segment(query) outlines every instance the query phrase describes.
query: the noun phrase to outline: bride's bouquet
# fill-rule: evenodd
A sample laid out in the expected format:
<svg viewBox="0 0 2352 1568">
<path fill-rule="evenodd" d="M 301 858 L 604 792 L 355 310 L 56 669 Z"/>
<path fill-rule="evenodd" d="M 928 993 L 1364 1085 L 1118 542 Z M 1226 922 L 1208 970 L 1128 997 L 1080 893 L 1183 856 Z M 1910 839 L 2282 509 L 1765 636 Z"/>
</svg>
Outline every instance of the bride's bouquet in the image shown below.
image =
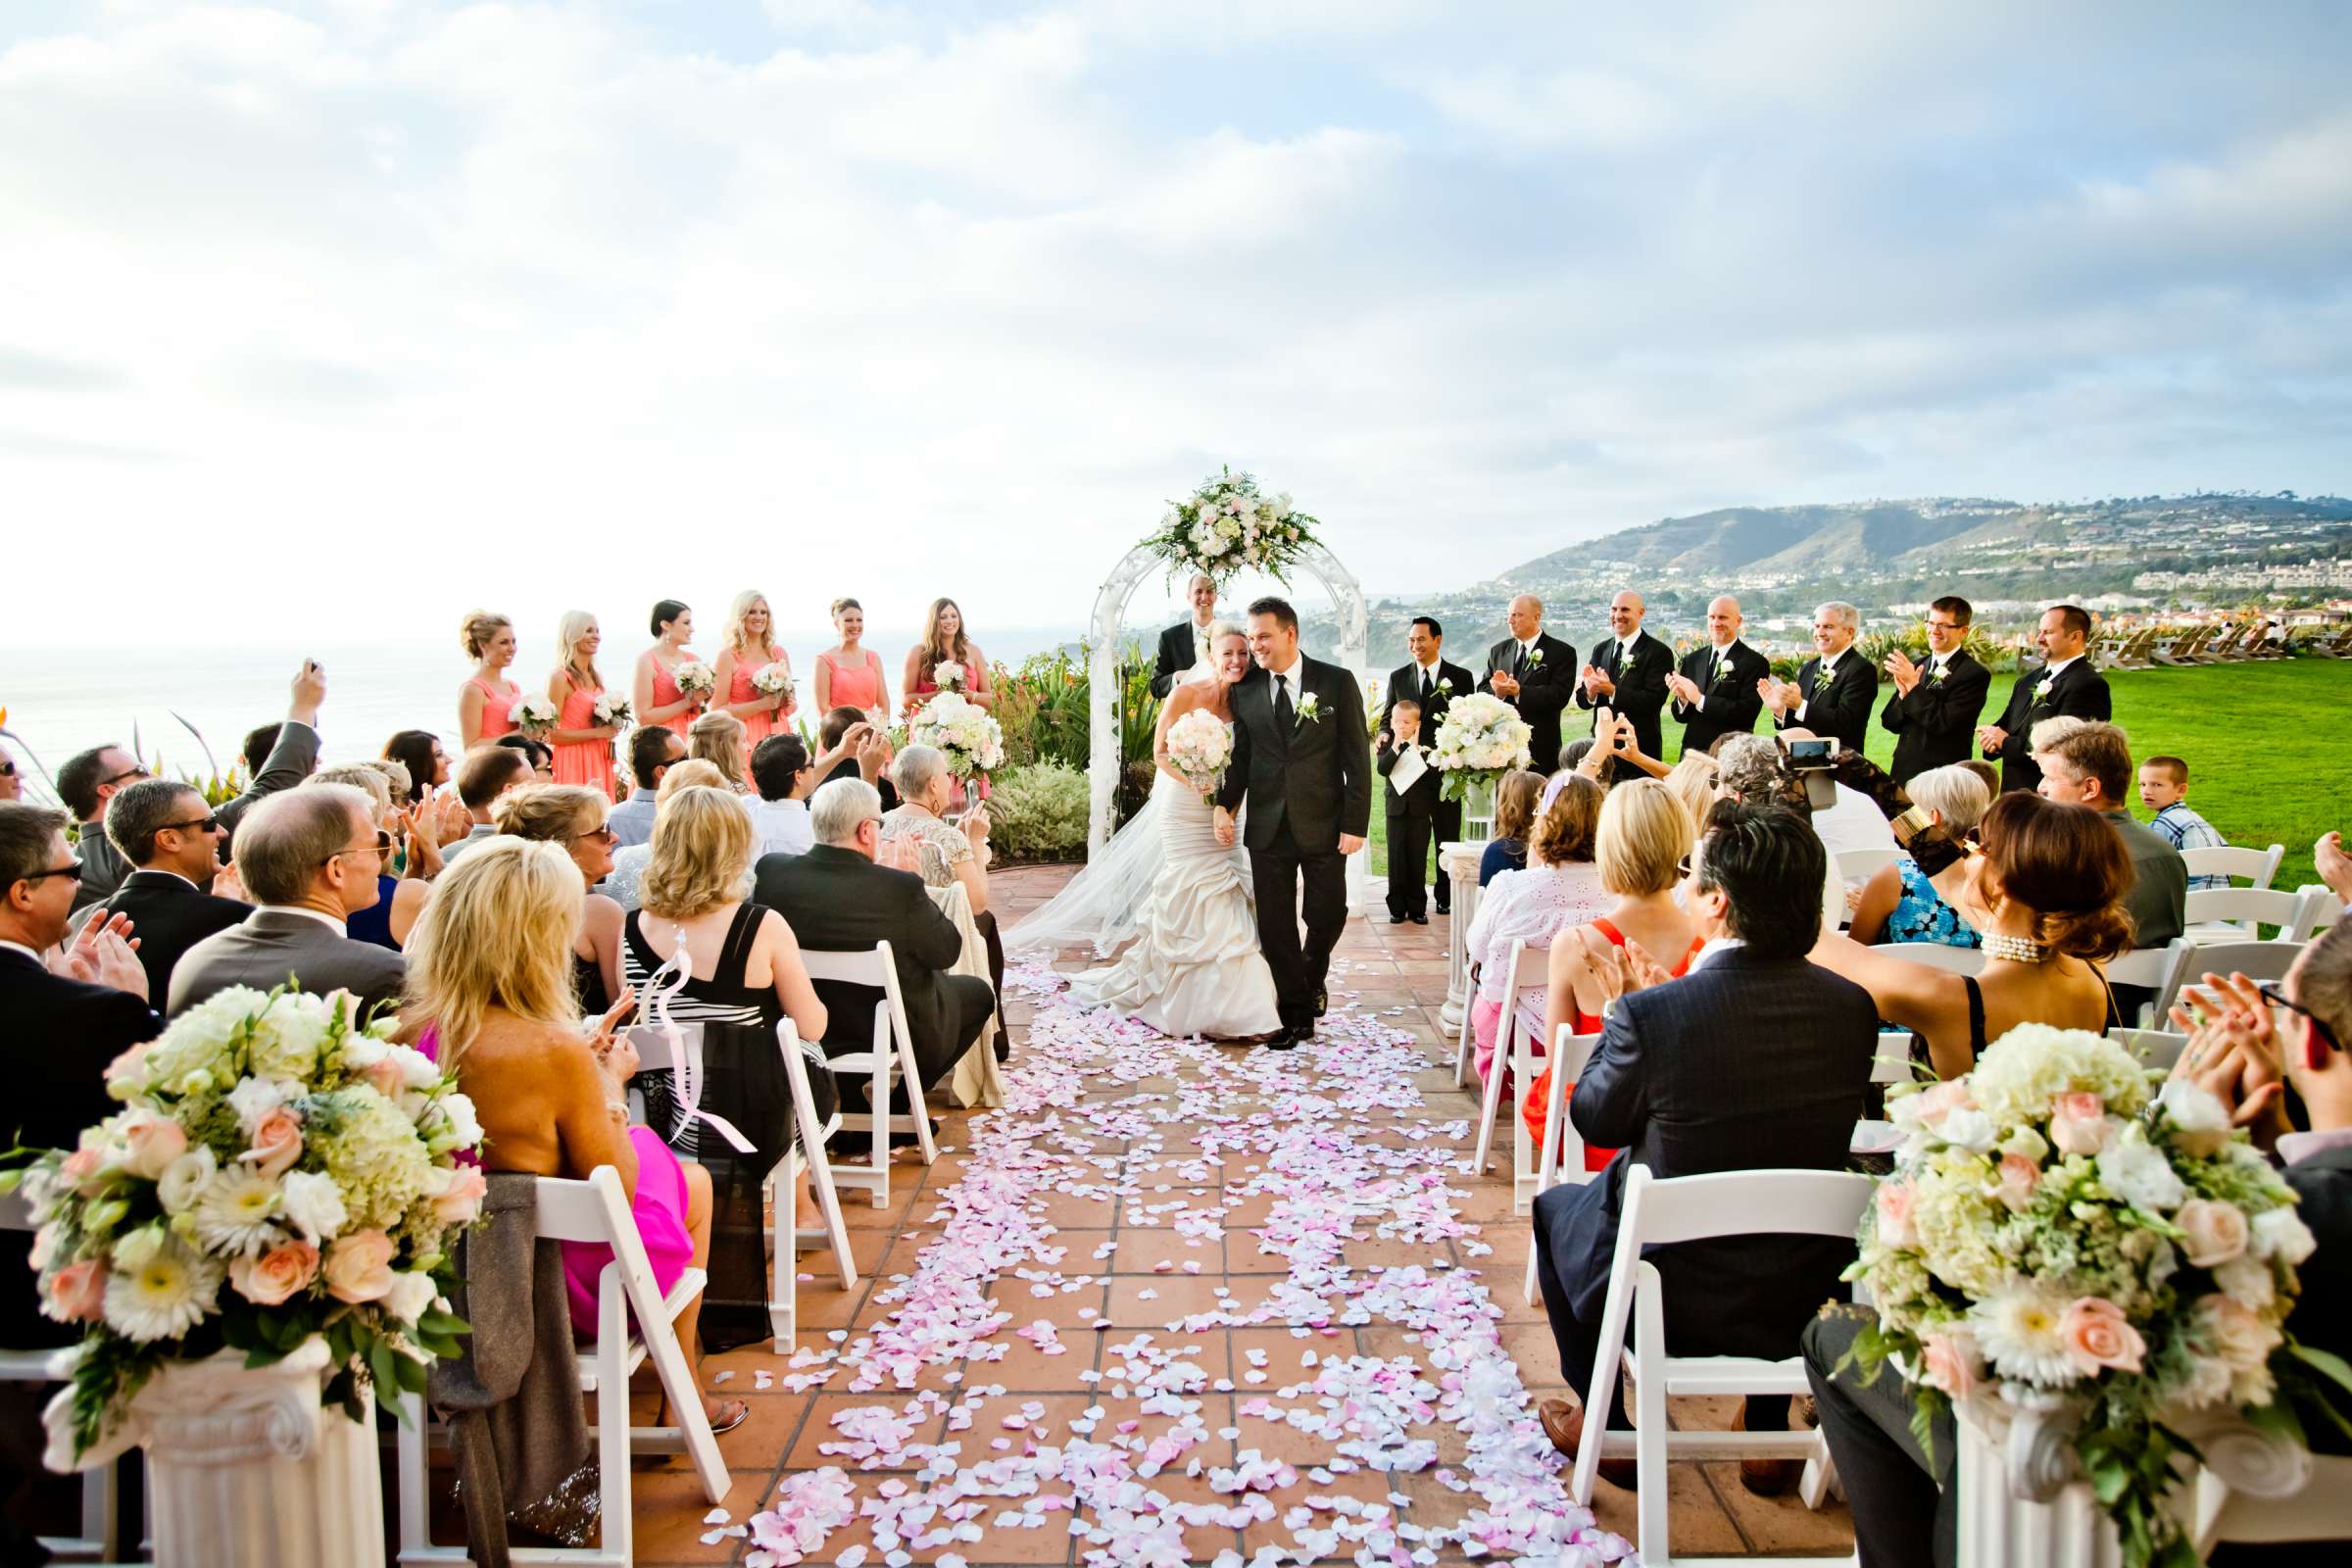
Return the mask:
<svg viewBox="0 0 2352 1568">
<path fill-rule="evenodd" d="M 1168 761 L 1202 796 L 1203 804 L 1212 804 L 1232 756 L 1232 739 L 1224 723 L 1206 709 L 1196 709 L 1173 721 L 1166 735 Z"/>
<path fill-rule="evenodd" d="M 753 673 L 751 681 L 755 690 L 765 696 L 791 698 L 796 685 L 787 667 L 781 661 L 765 663 Z"/>
<path fill-rule="evenodd" d="M 526 694 L 517 698 L 510 708 L 508 716 L 516 729 L 526 736 L 535 738 L 551 731 L 558 722 L 559 710 L 550 699 L 542 694 Z"/>
<path fill-rule="evenodd" d="M 715 688 L 715 677 L 710 666 L 699 661 L 686 661 L 678 665 L 671 676 L 682 695 L 688 697 L 710 694 Z"/>
<path fill-rule="evenodd" d="M 946 661 L 935 664 L 932 671 L 932 678 L 935 685 L 941 692 L 963 692 L 967 685 L 967 671 L 961 662 Z"/>
<path fill-rule="evenodd" d="M 598 726 L 608 726 L 617 729 L 626 727 L 633 718 L 632 706 L 628 699 L 610 692 L 600 692 L 593 702 L 592 714 Z"/>
<path fill-rule="evenodd" d="M 1492 787 L 1506 771 L 1530 767 L 1532 728 L 1509 704 L 1490 694 L 1475 693 L 1450 701 L 1437 730 L 1429 761 L 1442 772 L 1441 797 L 1451 802 L 1465 800 L 1474 784 Z"/>
<path fill-rule="evenodd" d="M 946 755 L 951 770 L 960 779 L 985 774 L 1004 764 L 1003 733 L 997 720 L 984 709 L 953 691 L 943 691 L 931 699 L 914 714 L 907 727 L 907 743 L 934 747 Z"/>
</svg>

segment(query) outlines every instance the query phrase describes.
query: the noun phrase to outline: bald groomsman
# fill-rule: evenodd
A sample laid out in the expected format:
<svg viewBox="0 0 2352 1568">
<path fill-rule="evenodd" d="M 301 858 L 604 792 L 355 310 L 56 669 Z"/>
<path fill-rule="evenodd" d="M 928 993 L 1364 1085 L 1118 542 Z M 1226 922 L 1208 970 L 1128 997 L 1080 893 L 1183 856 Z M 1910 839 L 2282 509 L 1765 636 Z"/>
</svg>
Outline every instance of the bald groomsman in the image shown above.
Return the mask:
<svg viewBox="0 0 2352 1568">
<path fill-rule="evenodd" d="M 1641 628 L 1646 606 L 1640 593 L 1628 589 L 1616 595 L 1610 607 L 1611 637 L 1595 645 L 1580 675 L 1575 701 L 1580 708 L 1593 710 L 1604 707 L 1633 721 L 1638 744 L 1644 755 L 1656 760 L 1662 751 L 1660 712 L 1668 697 L 1668 680 L 1675 668 L 1671 647 Z"/>
<path fill-rule="evenodd" d="M 1818 656 L 1805 662 L 1794 683 L 1766 676 L 1757 687 L 1764 706 L 1774 712 L 1776 730 L 1802 726 L 1816 736 L 1836 736 L 1842 750 L 1863 752 L 1876 696 L 1878 671 L 1851 648 L 1859 631 L 1860 612 L 1854 605 L 1831 601 L 1816 608 L 1812 628 Z"/>
<path fill-rule="evenodd" d="M 1751 733 L 1763 707 L 1757 683 L 1771 673 L 1768 660 L 1740 639 L 1744 618 L 1738 599 L 1728 595 L 1715 598 L 1707 607 L 1708 644 L 1686 655 L 1677 672 L 1666 679 L 1676 719 L 1684 725 L 1681 756 L 1708 755 L 1716 739 L 1727 733 Z"/>
<path fill-rule="evenodd" d="M 1557 767 L 1561 742 L 1561 715 L 1577 687 L 1576 649 L 1543 630 L 1544 605 L 1535 595 L 1523 594 L 1512 599 L 1507 612 L 1510 635 L 1491 647 L 1481 688 L 1510 703 L 1531 728 L 1530 755 L 1535 771 L 1548 773 Z"/>
</svg>

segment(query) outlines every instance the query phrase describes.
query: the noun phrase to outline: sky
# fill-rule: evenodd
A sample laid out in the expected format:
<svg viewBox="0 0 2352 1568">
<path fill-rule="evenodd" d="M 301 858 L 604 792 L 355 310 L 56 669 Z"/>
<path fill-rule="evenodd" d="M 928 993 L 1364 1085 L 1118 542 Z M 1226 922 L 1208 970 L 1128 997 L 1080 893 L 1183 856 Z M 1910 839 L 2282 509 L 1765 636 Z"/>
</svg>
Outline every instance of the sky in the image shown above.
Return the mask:
<svg viewBox="0 0 2352 1568">
<path fill-rule="evenodd" d="M 454 626 L 480 602 L 538 622 L 576 603 L 628 633 L 659 594 L 709 606 L 757 583 L 798 623 L 847 592 L 894 626 L 952 592 L 973 625 L 1084 621 L 1098 581 L 1174 498 L 1227 463 L 1290 493 L 1371 593 L 1464 586 L 1580 538 L 1709 508 L 1954 493 L 2040 501 L 2208 488 L 2352 489 L 2352 8 L 2334 4 L 1466 5 L 1396 0 L 890 5 L 873 0 L 596 0 L 561 5 L 323 0 L 270 6 L 14 0 L 0 9 L 0 508 L 57 590 L 13 593 L 0 643 L 98 645 L 121 634 L 189 643 Z"/>
</svg>

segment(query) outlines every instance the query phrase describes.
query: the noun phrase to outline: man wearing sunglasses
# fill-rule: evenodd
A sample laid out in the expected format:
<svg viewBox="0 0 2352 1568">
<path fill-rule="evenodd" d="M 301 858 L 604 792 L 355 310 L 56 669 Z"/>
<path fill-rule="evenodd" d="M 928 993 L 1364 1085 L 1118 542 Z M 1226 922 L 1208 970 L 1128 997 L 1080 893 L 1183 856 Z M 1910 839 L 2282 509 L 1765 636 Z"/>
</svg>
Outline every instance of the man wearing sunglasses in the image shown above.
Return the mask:
<svg viewBox="0 0 2352 1568">
<path fill-rule="evenodd" d="M 172 971 L 187 950 L 203 939 L 243 921 L 253 911 L 247 904 L 204 891 L 217 873 L 219 847 L 226 837 L 225 828 L 198 791 L 178 781 L 150 779 L 131 783 L 115 795 L 107 810 L 107 836 L 133 869 L 105 906 L 129 918 L 140 936 L 137 957 L 147 975 L 150 998 L 169 998 Z"/>
<path fill-rule="evenodd" d="M 105 814 L 112 798 L 122 789 L 150 776 L 135 754 L 110 743 L 74 755 L 60 769 L 56 781 L 60 799 L 79 825 L 77 852 L 82 867 L 73 906 L 75 911 L 111 897 L 132 868 L 110 844 L 105 833 Z"/>
</svg>

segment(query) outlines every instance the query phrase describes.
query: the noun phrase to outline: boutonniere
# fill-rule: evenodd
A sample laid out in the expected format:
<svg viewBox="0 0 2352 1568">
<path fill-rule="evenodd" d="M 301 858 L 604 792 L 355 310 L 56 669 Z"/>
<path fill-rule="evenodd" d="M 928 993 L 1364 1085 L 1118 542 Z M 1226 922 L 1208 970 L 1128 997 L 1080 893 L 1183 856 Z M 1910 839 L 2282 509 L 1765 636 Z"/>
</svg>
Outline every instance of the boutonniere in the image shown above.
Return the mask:
<svg viewBox="0 0 2352 1568">
<path fill-rule="evenodd" d="M 1437 683 L 1436 690 L 1443 695 L 1450 696 L 1453 690 L 1452 684 L 1449 677 L 1441 677 Z"/>
<path fill-rule="evenodd" d="M 1318 695 L 1311 692 L 1302 695 L 1296 716 L 1296 724 L 1300 725 L 1316 722 L 1320 717 L 1320 704 Z"/>
<path fill-rule="evenodd" d="M 1946 665 L 1935 664 L 1931 666 L 1929 677 L 1931 683 L 1939 683 L 1944 680 L 1947 673 Z"/>
<path fill-rule="evenodd" d="M 2034 687 L 2034 700 L 2037 703 L 2046 701 L 2054 685 L 2054 678 L 2045 676 Z"/>
<path fill-rule="evenodd" d="M 1544 661 L 1544 651 L 1538 646 L 1530 651 L 1527 662 L 1530 667 L 1539 666 Z"/>
</svg>

